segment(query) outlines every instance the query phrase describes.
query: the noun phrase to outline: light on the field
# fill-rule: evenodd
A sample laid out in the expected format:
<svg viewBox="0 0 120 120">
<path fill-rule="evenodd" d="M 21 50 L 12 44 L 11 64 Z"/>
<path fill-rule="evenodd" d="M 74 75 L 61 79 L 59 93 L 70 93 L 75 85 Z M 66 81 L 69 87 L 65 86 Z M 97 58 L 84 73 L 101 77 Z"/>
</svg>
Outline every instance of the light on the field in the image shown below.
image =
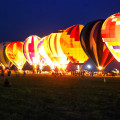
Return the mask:
<svg viewBox="0 0 120 120">
<path fill-rule="evenodd" d="M 79 71 L 80 68 L 78 64 L 77 68 Z"/>
<path fill-rule="evenodd" d="M 117 69 L 115 69 L 117 74 L 118 72 L 119 74 L 119 70 Z"/>
<path fill-rule="evenodd" d="M 102 70 L 103 67 L 99 66 L 98 69 L 101 70 Z"/>
<path fill-rule="evenodd" d="M 89 63 L 87 66 L 88 69 L 91 69 L 91 65 Z"/>
</svg>

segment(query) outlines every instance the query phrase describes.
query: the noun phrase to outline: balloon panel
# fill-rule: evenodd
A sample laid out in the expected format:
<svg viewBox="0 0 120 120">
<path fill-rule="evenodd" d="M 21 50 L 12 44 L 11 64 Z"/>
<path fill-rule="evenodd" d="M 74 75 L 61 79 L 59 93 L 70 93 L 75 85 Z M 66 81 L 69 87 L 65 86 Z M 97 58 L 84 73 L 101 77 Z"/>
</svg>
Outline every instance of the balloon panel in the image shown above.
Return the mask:
<svg viewBox="0 0 120 120">
<path fill-rule="evenodd" d="M 69 58 L 71 62 L 76 63 L 83 63 L 87 61 L 88 59 L 88 57 L 85 52 L 84 52 L 80 42 L 80 35 L 82 28 L 83 30 L 84 25 L 75 25 L 73 26 L 72 26 L 68 28 L 62 33 L 60 41 L 61 47 L 65 55 Z"/>
<path fill-rule="evenodd" d="M 115 14 L 111 16 L 106 19 L 102 26 L 101 33 L 103 41 L 103 43 L 104 41 L 106 45 L 110 51 L 116 59 L 116 60 L 120 62 L 120 13 L 116 13 L 118 14 Z"/>
<path fill-rule="evenodd" d="M 26 60 L 23 53 L 23 42 L 21 41 L 17 41 L 19 42 L 13 42 L 9 43 L 6 47 L 6 51 L 5 51 L 8 58 L 18 69 L 22 69 L 23 65 L 25 64 Z"/>
</svg>

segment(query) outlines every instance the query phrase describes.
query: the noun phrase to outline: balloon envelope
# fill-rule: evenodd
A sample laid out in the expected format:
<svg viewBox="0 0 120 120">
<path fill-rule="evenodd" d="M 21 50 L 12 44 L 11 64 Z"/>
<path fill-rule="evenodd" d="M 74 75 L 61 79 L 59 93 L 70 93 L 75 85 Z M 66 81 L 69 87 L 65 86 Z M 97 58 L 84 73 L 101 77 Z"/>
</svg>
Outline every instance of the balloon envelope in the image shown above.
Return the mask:
<svg viewBox="0 0 120 120">
<path fill-rule="evenodd" d="M 84 52 L 80 42 L 80 35 L 82 28 L 83 30 L 84 25 L 74 25 L 70 27 L 63 31 L 63 33 L 62 33 L 60 41 L 61 47 L 64 53 L 68 58 L 68 60 L 69 58 L 71 62 L 76 63 L 83 63 L 87 61 L 88 59 L 88 57 L 85 52 Z"/>
<path fill-rule="evenodd" d="M 46 64 L 51 66 L 54 67 L 54 64 L 53 63 L 47 54 L 44 48 L 44 41 L 46 37 L 42 37 L 44 38 L 41 38 L 38 44 L 37 49 L 38 47 L 38 52 L 41 58 L 41 63 L 43 66 L 46 62 Z"/>
<path fill-rule="evenodd" d="M 103 41 L 103 43 L 104 41 L 106 45 L 117 61 L 120 62 L 120 13 L 116 13 L 118 14 L 115 14 L 107 18 L 104 22 L 102 26 L 101 33 Z"/>
<path fill-rule="evenodd" d="M 103 20 L 96 20 L 98 21 L 94 21 L 87 24 L 83 29 L 81 33 L 81 43 L 83 48 L 86 53 L 91 59 L 95 64 L 96 66 L 99 70 L 103 69 L 113 60 L 113 56 L 112 55 L 106 47 L 102 40 L 101 35 L 101 27 L 103 23 Z"/>
<path fill-rule="evenodd" d="M 58 31 L 54 33 L 52 33 L 46 37 L 44 41 L 44 45 L 43 45 L 45 50 L 47 54 L 54 64 L 54 65 L 62 67 L 60 66 L 64 65 L 63 66 L 68 63 L 67 57 L 66 56 L 63 52 L 62 48 L 61 47 L 60 41 L 61 37 L 63 31 Z"/>
<path fill-rule="evenodd" d="M 11 65 L 12 65 L 10 61 L 6 55 L 5 51 L 6 47 L 10 42 L 4 42 L 0 43 L 0 62 L 6 67 L 11 67 Z"/>
<path fill-rule="evenodd" d="M 23 65 L 25 64 L 26 60 L 23 53 L 23 42 L 21 41 L 16 41 L 18 42 L 13 42 L 9 43 L 6 47 L 6 50 L 5 51 L 8 58 L 18 69 L 22 69 Z"/>
<path fill-rule="evenodd" d="M 29 36 L 24 42 L 23 49 L 24 55 L 27 60 L 30 64 L 35 66 L 39 64 L 40 60 L 40 58 L 37 47 L 40 40 L 40 37 L 39 37 L 35 35 L 31 35 L 33 36 Z"/>
</svg>

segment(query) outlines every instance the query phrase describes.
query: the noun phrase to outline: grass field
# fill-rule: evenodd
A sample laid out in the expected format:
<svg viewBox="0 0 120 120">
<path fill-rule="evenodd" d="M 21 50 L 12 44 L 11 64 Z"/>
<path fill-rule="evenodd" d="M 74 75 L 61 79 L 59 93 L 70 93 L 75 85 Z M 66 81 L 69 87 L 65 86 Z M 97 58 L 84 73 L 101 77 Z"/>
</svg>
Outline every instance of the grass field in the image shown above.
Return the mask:
<svg viewBox="0 0 120 120">
<path fill-rule="evenodd" d="M 83 78 L 70 76 L 66 76 L 59 78 L 54 77 L 51 75 L 34 75 L 18 76 L 12 75 L 9 79 L 13 86 L 9 87 L 4 87 L 3 85 L 4 81 L 1 77 L 0 82 L 0 120 L 120 120 L 120 78 L 116 77 L 106 77 L 106 83 L 104 83 L 104 78 L 102 77 L 85 77 Z"/>
</svg>

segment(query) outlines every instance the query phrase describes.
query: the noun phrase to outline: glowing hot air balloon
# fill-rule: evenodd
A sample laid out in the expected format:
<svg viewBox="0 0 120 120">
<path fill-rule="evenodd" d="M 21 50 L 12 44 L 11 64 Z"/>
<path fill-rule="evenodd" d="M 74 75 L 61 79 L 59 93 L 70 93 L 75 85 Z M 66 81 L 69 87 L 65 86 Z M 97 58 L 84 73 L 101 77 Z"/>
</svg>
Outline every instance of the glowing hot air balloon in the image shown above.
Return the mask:
<svg viewBox="0 0 120 120">
<path fill-rule="evenodd" d="M 83 30 L 84 25 L 74 25 L 70 27 L 63 31 L 62 36 L 61 34 L 60 44 L 62 49 L 64 53 L 68 58 L 73 63 L 79 64 L 80 63 L 82 64 L 88 60 L 88 57 L 85 52 L 84 52 L 80 42 L 80 35 L 82 28 Z"/>
<path fill-rule="evenodd" d="M 36 70 L 36 67 L 39 63 L 40 62 L 40 58 L 37 47 L 40 40 L 40 37 L 39 37 L 35 35 L 31 35 L 33 36 L 29 36 L 24 42 L 23 49 L 24 55 L 28 62 L 35 67 Z"/>
<path fill-rule="evenodd" d="M 68 62 L 66 55 L 64 54 L 62 49 L 61 46 L 60 42 L 61 36 L 63 31 L 58 31 L 54 33 L 52 33 L 45 38 L 43 45 L 46 52 L 50 59 L 53 61 L 54 65 L 60 67 L 65 68 L 65 67 Z"/>
<path fill-rule="evenodd" d="M 104 41 L 106 45 L 117 61 L 120 62 L 120 13 L 116 13 L 118 14 L 115 14 L 107 18 L 104 22 L 102 26 L 101 33 L 103 41 L 103 43 Z"/>
<path fill-rule="evenodd" d="M 23 65 L 25 64 L 26 60 L 23 53 L 23 42 L 21 41 L 16 41 L 18 42 L 13 42 L 9 43 L 6 47 L 6 50 L 5 51 L 8 58 L 18 69 L 22 69 Z"/>
<path fill-rule="evenodd" d="M 9 66 L 10 68 L 12 64 L 6 55 L 5 51 L 6 47 L 10 42 L 4 42 L 0 43 L 0 61 L 4 67 L 4 68 L 7 67 L 9 68 Z"/>
<path fill-rule="evenodd" d="M 99 70 L 103 70 L 113 59 L 113 56 L 112 55 L 106 47 L 102 40 L 101 35 L 101 27 L 103 23 L 103 20 L 96 20 L 98 21 L 94 21 L 87 24 L 83 29 L 81 33 L 81 44 L 83 48 L 86 53 L 91 59 Z"/>
<path fill-rule="evenodd" d="M 47 54 L 44 48 L 44 39 L 47 37 L 42 37 L 44 38 L 41 38 L 39 42 L 37 47 L 38 49 L 39 54 L 41 59 L 40 66 L 43 66 L 46 62 L 47 65 L 51 66 L 52 70 L 54 68 L 54 64 Z"/>
</svg>

